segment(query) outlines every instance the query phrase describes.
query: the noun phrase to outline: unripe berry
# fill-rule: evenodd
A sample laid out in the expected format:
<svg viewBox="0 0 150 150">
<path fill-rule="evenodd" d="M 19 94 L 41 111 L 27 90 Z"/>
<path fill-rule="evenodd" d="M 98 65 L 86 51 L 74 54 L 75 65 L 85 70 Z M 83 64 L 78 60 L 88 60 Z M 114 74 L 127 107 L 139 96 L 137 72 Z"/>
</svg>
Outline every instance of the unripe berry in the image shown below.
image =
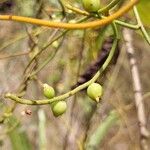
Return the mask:
<svg viewBox="0 0 150 150">
<path fill-rule="evenodd" d="M 53 102 L 51 105 L 52 111 L 55 117 L 56 116 L 57 117 L 61 115 L 66 112 L 67 108 L 67 105 L 65 101 L 60 101 L 56 102 Z"/>
<path fill-rule="evenodd" d="M 99 102 L 100 99 L 102 95 L 103 91 L 102 86 L 100 84 L 96 83 L 92 83 L 92 84 L 88 86 L 87 91 L 87 93 L 89 97 L 97 102 Z"/>
<path fill-rule="evenodd" d="M 54 88 L 45 83 L 44 85 L 43 83 L 43 90 L 44 96 L 50 99 L 54 97 L 55 95 L 55 90 L 53 89 Z"/>
<path fill-rule="evenodd" d="M 89 12 L 97 12 L 100 8 L 100 0 L 82 0 L 82 4 L 84 9 Z"/>
</svg>

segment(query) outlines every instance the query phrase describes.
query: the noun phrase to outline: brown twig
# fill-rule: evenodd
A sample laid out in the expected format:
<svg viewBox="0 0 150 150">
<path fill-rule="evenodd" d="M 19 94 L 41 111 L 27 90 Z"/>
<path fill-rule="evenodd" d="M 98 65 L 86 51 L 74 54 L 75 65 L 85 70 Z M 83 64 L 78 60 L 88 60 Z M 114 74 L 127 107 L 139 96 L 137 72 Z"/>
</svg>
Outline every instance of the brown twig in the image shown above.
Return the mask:
<svg viewBox="0 0 150 150">
<path fill-rule="evenodd" d="M 140 78 L 139 69 L 138 71 L 137 61 L 135 55 L 135 53 L 133 45 L 133 41 L 132 32 L 128 29 L 124 29 L 123 32 L 123 36 L 125 41 L 126 51 L 128 56 L 132 77 L 134 92 L 135 102 L 137 111 L 137 115 L 139 123 L 140 132 L 141 138 L 141 145 L 142 149 L 147 150 L 148 150 L 147 140 L 145 140 L 149 137 L 149 133 L 146 127 L 146 122 L 147 122 L 145 114 L 145 109 L 143 101 L 142 88 Z"/>
</svg>

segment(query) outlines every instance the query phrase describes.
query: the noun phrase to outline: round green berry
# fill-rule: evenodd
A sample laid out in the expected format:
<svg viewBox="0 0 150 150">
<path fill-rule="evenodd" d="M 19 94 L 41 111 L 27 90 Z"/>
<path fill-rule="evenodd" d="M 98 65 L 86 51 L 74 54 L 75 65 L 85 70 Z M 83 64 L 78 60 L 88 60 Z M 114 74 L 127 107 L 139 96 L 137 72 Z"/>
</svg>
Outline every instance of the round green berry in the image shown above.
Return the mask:
<svg viewBox="0 0 150 150">
<path fill-rule="evenodd" d="M 103 89 L 101 85 L 97 83 L 93 83 L 89 85 L 87 89 L 87 94 L 91 99 L 97 101 L 95 102 L 99 102 L 100 99 L 102 95 L 103 91 Z"/>
<path fill-rule="evenodd" d="M 54 97 L 55 95 L 55 90 L 53 89 L 54 88 L 45 83 L 44 85 L 43 83 L 43 90 L 44 96 L 50 99 Z"/>
<path fill-rule="evenodd" d="M 65 101 L 59 101 L 57 102 L 53 102 L 51 105 L 52 111 L 55 117 L 56 116 L 57 117 L 65 113 L 67 109 L 67 105 Z"/>
<path fill-rule="evenodd" d="M 82 4 L 84 9 L 89 12 L 97 12 L 100 8 L 100 0 L 82 0 Z"/>
</svg>

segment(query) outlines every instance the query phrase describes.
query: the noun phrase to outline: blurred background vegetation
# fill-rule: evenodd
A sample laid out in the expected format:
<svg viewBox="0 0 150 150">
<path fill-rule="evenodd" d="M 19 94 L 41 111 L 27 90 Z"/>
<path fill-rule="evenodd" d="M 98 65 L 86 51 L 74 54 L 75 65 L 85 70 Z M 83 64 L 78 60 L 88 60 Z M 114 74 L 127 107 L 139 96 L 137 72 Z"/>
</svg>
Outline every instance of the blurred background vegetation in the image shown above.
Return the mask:
<svg viewBox="0 0 150 150">
<path fill-rule="evenodd" d="M 71 150 L 82 149 L 82 145 L 87 142 L 95 130 L 102 126 L 105 121 L 107 122 L 106 118 L 113 109 L 117 110 L 120 115 L 120 120 L 113 125 L 108 131 L 99 144 L 97 149 L 108 150 L 129 150 L 140 149 L 140 136 L 136 108 L 134 102 L 134 93 L 132 85 L 132 81 L 129 64 L 126 53 L 123 40 L 119 44 L 119 49 L 120 53 L 116 63 L 112 64 L 98 81 L 104 88 L 104 94 L 101 103 L 97 104 L 89 99 L 84 90 L 69 98 L 67 101 L 68 108 L 66 113 L 59 117 L 55 118 L 49 105 L 39 106 L 30 106 L 17 104 L 17 106 L 12 114 L 8 113 L 14 102 L 4 99 L 3 95 L 7 92 L 16 92 L 23 79 L 24 71 L 30 60 L 44 47 L 48 45 L 40 56 L 35 61 L 33 68 L 38 68 L 43 62 L 48 64 L 38 72 L 36 76 L 27 84 L 24 97 L 31 99 L 43 99 L 42 88 L 39 83 L 47 83 L 55 88 L 58 95 L 70 90 L 77 82 L 80 78 L 80 75 L 85 73 L 88 67 L 94 63 L 98 58 L 103 42 L 113 34 L 109 26 L 104 34 L 105 28 L 90 29 L 84 30 L 72 30 L 64 34 L 62 37 L 50 44 L 53 39 L 65 31 L 63 30 L 46 28 L 27 24 L 23 24 L 16 22 L 4 21 L 0 21 L 0 109 L 0 115 L 1 119 L 0 130 L 0 150 Z M 41 19 L 48 19 L 56 21 L 64 20 L 73 22 L 82 18 L 82 17 L 69 10 L 63 10 L 60 1 L 54 0 L 0 0 L 0 14 L 12 14 L 31 17 L 35 17 Z M 149 62 L 150 54 L 150 48 L 139 31 L 134 31 L 134 45 L 136 53 L 144 97 L 145 110 L 147 119 L 147 127 L 150 131 L 150 104 L 148 95 L 150 91 L 150 66 Z M 139 13 L 144 25 L 150 34 L 150 0 L 141 0 L 138 5 Z M 68 3 L 82 9 L 80 0 L 68 0 Z M 134 15 L 131 12 L 125 16 L 131 23 L 135 23 Z M 110 1 L 103 1 L 104 4 Z M 150 140 L 148 142 L 150 148 Z"/>
</svg>

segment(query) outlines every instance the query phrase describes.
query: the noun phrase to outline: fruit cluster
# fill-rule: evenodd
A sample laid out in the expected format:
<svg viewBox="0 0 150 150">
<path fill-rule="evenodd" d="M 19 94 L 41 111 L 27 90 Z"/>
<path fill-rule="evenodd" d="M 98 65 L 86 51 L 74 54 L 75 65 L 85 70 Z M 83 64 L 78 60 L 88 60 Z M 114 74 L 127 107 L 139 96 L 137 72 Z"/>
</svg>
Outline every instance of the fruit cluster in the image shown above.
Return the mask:
<svg viewBox="0 0 150 150">
<path fill-rule="evenodd" d="M 102 86 L 100 84 L 96 83 L 93 83 L 89 85 L 87 89 L 87 95 L 93 100 L 97 102 L 99 102 L 100 99 L 102 95 L 103 91 Z M 54 115 L 55 116 L 57 117 L 65 113 L 67 109 L 67 105 L 66 101 L 62 100 L 60 101 L 59 101 L 51 103 L 51 108 Z M 43 84 L 43 93 L 45 97 L 50 99 L 54 97 L 55 97 L 55 90 L 52 88 L 54 87 L 52 87 L 47 84 Z"/>
<path fill-rule="evenodd" d="M 66 102 L 64 101 L 57 101 L 59 102 L 54 102 L 51 104 L 51 108 L 54 115 L 55 117 L 56 115 L 56 117 L 61 115 L 66 112 L 67 106 Z M 52 88 L 54 87 L 52 87 L 47 84 L 43 84 L 43 90 L 44 96 L 50 99 L 54 97 L 55 97 L 55 90 Z"/>
</svg>

